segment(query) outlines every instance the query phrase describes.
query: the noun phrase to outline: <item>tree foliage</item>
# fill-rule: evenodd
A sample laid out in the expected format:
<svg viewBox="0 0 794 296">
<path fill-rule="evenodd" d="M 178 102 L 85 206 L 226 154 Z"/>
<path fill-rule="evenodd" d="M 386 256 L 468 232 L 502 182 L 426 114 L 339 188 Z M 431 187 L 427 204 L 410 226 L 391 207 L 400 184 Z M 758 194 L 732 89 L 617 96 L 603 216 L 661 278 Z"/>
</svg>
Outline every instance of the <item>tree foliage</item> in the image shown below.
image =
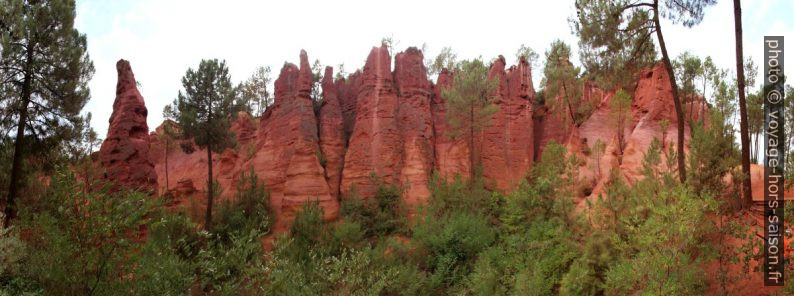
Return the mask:
<svg viewBox="0 0 794 296">
<path fill-rule="evenodd" d="M 577 10 L 577 17 L 571 20 L 574 31 L 580 38 L 580 51 L 585 68 L 608 83 L 605 89 L 615 85 L 625 86 L 638 71 L 649 66 L 655 59 L 655 49 L 652 38 L 654 32 L 662 54 L 662 60 L 670 82 L 677 119 L 677 146 L 679 180 L 683 183 L 686 179 L 686 171 L 684 147 L 684 114 L 671 59 L 668 54 L 661 26 L 660 17 L 668 18 L 674 25 L 680 23 L 687 27 L 691 27 L 702 21 L 704 8 L 716 3 L 716 0 L 695 0 L 691 1 L 671 0 L 662 1 L 660 6 L 660 0 L 633 1 L 628 0 L 577 0 L 575 5 Z"/>
<path fill-rule="evenodd" d="M 205 227 L 211 228 L 212 218 L 213 190 L 214 192 L 212 153 L 219 153 L 235 145 L 234 135 L 230 130 L 230 118 L 239 110 L 239 106 L 235 104 L 235 90 L 232 86 L 231 81 L 225 61 L 212 60 L 201 60 L 197 70 L 190 68 L 182 79 L 184 94 L 181 89 L 175 102 L 176 108 L 176 115 L 183 137 L 191 140 L 201 148 L 206 149 L 207 153 L 208 174 L 207 193 L 207 205 Z"/>
<path fill-rule="evenodd" d="M 530 65 L 532 69 L 538 68 L 540 62 L 539 58 L 539 54 L 533 49 L 523 44 L 519 48 L 516 53 L 516 60 L 519 61 L 523 59 Z"/>
<path fill-rule="evenodd" d="M 74 29 L 75 1 L 64 0 L 42 1 L 5 0 L 0 2 L 0 17 L 3 27 L 0 31 L 0 46 L 2 53 L 0 60 L 0 140 L 9 142 L 8 135 L 14 135 L 14 151 L 7 193 L 3 195 L 4 221 L 6 226 L 15 214 L 16 202 L 25 173 L 23 167 L 37 167 L 36 163 L 22 161 L 32 157 L 42 159 L 44 164 L 53 162 L 53 157 L 66 152 L 65 145 L 76 139 L 81 140 L 82 126 L 85 120 L 79 113 L 90 97 L 87 84 L 94 72 L 94 67 L 88 55 L 85 35 Z"/>
<path fill-rule="evenodd" d="M 652 15 L 645 9 L 635 9 L 628 1 L 580 0 L 576 2 L 577 13 L 576 17 L 570 19 L 575 33 L 579 36 L 580 58 L 588 75 L 593 76 L 603 89 L 610 89 L 617 85 L 626 86 L 640 70 L 651 66 L 657 60 L 654 42 L 652 34 L 656 29 L 650 24 Z"/>
<path fill-rule="evenodd" d="M 472 180 L 476 169 L 480 147 L 476 147 L 475 137 L 489 125 L 492 117 L 498 111 L 498 106 L 493 103 L 498 96 L 497 89 L 499 81 L 488 77 L 488 67 L 479 59 L 460 61 L 454 72 L 454 80 L 451 86 L 442 90 L 442 94 L 445 99 L 447 113 L 446 119 L 451 128 L 450 137 L 455 138 L 462 136 L 468 144 L 470 159 L 470 171 Z"/>
<path fill-rule="evenodd" d="M 175 101 L 176 117 L 181 129 L 182 136 L 188 139 L 192 139 L 195 144 L 201 148 L 205 148 L 219 154 L 224 150 L 234 145 L 234 134 L 230 132 L 230 118 L 236 113 L 235 90 L 231 85 L 231 81 L 225 61 L 213 60 L 202 60 L 197 70 L 189 68 L 182 79 L 183 90 L 179 91 L 178 97 Z"/>
<path fill-rule="evenodd" d="M 273 99 L 269 90 L 269 86 L 271 82 L 271 69 L 268 65 L 267 67 L 260 66 L 255 69 L 253 74 L 246 81 L 242 82 L 237 86 L 239 94 L 239 100 L 238 104 L 242 106 L 243 110 L 255 117 L 261 116 L 268 107 L 273 103 Z"/>
<path fill-rule="evenodd" d="M 546 59 L 543 71 L 544 77 L 541 82 L 541 86 L 544 90 L 544 94 L 547 98 L 545 103 L 551 106 L 552 112 L 559 114 L 565 114 L 565 124 L 571 123 L 579 125 L 587 119 L 594 108 L 589 102 L 582 102 L 582 90 L 583 86 L 582 81 L 579 77 L 580 68 L 574 66 L 570 60 L 571 50 L 569 46 L 560 40 L 556 40 L 551 43 L 550 49 L 546 51 L 545 56 Z"/>
<path fill-rule="evenodd" d="M 458 63 L 457 58 L 457 54 L 452 51 L 451 47 L 443 47 L 440 53 L 433 59 L 427 62 L 428 65 L 427 70 L 429 75 L 434 75 L 439 74 L 442 70 L 446 69 L 451 71 L 455 69 Z"/>
</svg>

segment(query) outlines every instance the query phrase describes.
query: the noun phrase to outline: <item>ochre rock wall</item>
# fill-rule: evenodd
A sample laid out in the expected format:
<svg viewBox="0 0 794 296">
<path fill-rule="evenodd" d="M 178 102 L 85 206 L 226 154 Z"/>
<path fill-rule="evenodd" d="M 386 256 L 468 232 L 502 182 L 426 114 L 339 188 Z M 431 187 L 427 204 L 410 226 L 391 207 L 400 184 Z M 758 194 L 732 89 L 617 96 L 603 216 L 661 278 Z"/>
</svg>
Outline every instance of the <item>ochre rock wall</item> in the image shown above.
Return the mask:
<svg viewBox="0 0 794 296">
<path fill-rule="evenodd" d="M 472 169 L 469 163 L 470 150 L 465 140 L 451 138 L 443 90 L 454 82 L 454 73 L 446 69 L 437 74 L 436 83 L 429 80 L 422 52 L 415 48 L 409 48 L 392 58 L 387 46 L 372 47 L 363 69 L 342 78 L 334 79 L 333 68 L 326 68 L 322 81 L 314 82 L 306 53 L 301 51 L 299 66 L 285 63 L 275 83 L 275 102 L 257 119 L 245 114 L 238 115 L 231 127 L 237 136 L 238 146 L 214 157 L 215 177 L 222 186 L 220 201 L 233 197 L 235 180 L 244 172 L 253 170 L 267 187 L 277 219 L 276 231 L 284 231 L 301 207 L 308 202 L 317 201 L 324 211 L 324 218 L 329 221 L 338 217 L 340 200 L 344 198 L 372 198 L 379 185 L 396 185 L 401 188 L 403 201 L 412 208 L 425 202 L 431 196 L 428 184 L 433 173 L 445 180 L 452 180 L 456 175 L 467 179 Z M 524 59 L 508 68 L 502 56 L 491 64 L 488 77 L 498 80 L 497 99 L 493 102 L 499 107 L 489 125 L 476 136 L 475 144 L 482 148 L 477 160 L 481 164 L 486 186 L 493 190 L 507 193 L 524 180 L 546 144 L 553 139 L 567 146 L 569 153 L 581 157 L 579 172 L 590 188 L 578 197 L 598 196 L 610 169 L 618 168 L 626 180 L 631 181 L 639 178 L 642 158 L 654 138 L 662 138 L 659 121 L 665 118 L 671 122 L 666 135 L 665 148 L 675 144 L 675 114 L 672 108 L 672 94 L 663 67 L 657 66 L 640 73 L 636 89 L 631 90 L 635 98 L 625 131 L 627 144 L 622 163 L 618 163 L 615 131 L 611 124 L 609 104 L 614 91 L 602 91 L 591 84 L 584 84 L 583 100 L 595 106 L 592 115 L 578 126 L 535 102 L 535 93 L 530 66 Z M 145 159 L 155 164 L 158 191 L 175 197 L 175 203 L 203 207 L 206 187 L 206 154 L 199 151 L 187 155 L 173 142 L 170 150 L 165 151 L 159 129 L 148 138 L 151 155 Z M 686 100 L 691 119 L 702 118 L 707 108 L 699 97 Z M 606 152 L 596 160 L 590 151 L 598 139 L 607 144 Z M 313 82 L 322 86 L 322 102 L 316 107 L 311 94 Z M 165 158 L 168 154 L 169 183 L 165 189 Z"/>
</svg>

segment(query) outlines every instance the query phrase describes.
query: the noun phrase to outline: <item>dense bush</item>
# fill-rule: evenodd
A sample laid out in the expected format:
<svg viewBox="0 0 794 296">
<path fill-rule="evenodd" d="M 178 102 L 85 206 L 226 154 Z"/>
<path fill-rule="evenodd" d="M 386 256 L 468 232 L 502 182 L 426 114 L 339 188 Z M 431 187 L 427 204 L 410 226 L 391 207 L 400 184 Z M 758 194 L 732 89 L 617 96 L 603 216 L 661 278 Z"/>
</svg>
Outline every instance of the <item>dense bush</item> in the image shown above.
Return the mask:
<svg viewBox="0 0 794 296">
<path fill-rule="evenodd" d="M 37 284 L 46 293 L 80 294 L 84 295 L 107 294 L 128 289 L 134 284 L 131 278 L 138 255 L 136 249 L 143 237 L 143 230 L 150 221 L 148 217 L 153 213 L 157 205 L 145 195 L 137 192 L 121 192 L 111 193 L 107 189 L 86 193 L 69 170 L 63 169 L 54 175 L 47 191 L 40 199 L 38 212 L 23 212 L 19 226 L 22 232 L 31 234 L 25 239 L 30 251 L 26 260 L 23 274 Z"/>
<path fill-rule="evenodd" d="M 17 228 L 4 232 L 0 239 L 0 260 L 7 263 L 0 271 L 0 290 L 14 295 L 29 292 L 51 294 L 85 295 L 152 294 L 176 295 L 194 291 L 208 293 L 231 294 L 252 290 L 256 273 L 261 272 L 263 260 L 261 238 L 267 228 L 267 212 L 252 213 L 246 218 L 246 197 L 229 205 L 229 212 L 242 213 L 243 218 L 221 219 L 213 232 L 202 231 L 184 213 L 164 211 L 162 203 L 157 199 L 138 192 L 122 191 L 114 192 L 104 189 L 90 191 L 66 169 L 62 169 L 54 176 L 46 192 L 31 206 L 22 208 Z M 95 184 L 92 188 L 102 188 L 101 184 Z"/>
<path fill-rule="evenodd" d="M 374 197 L 365 200 L 355 195 L 343 198 L 341 205 L 341 214 L 347 223 L 341 226 L 349 231 L 354 227 L 358 227 L 362 233 L 364 237 L 381 237 L 404 231 L 407 213 L 402 203 L 400 189 L 394 186 L 380 184 Z"/>
<path fill-rule="evenodd" d="M 460 283 L 470 271 L 473 264 L 479 253 L 495 242 L 495 230 L 491 228 L 487 220 L 484 216 L 474 213 L 454 212 L 438 218 L 432 217 L 422 220 L 414 230 L 414 239 L 428 252 L 426 263 L 428 268 L 431 273 L 429 285 L 434 288 L 453 287 Z"/>
<path fill-rule="evenodd" d="M 235 236 L 248 235 L 245 232 L 253 230 L 263 235 L 269 233 L 272 219 L 270 212 L 270 197 L 262 181 L 259 180 L 255 172 L 252 170 L 248 172 L 243 172 L 237 181 L 235 194 L 231 200 L 227 200 L 221 203 L 218 209 L 217 219 L 213 227 L 213 233 L 227 239 L 231 236 Z"/>
</svg>

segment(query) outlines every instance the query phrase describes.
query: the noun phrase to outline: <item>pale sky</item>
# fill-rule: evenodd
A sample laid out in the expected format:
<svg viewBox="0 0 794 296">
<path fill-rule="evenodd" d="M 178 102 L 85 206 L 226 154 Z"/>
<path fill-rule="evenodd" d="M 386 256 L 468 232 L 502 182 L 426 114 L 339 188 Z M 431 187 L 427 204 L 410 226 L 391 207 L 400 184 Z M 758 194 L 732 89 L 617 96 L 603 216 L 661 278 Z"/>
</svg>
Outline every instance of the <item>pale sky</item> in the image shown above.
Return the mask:
<svg viewBox="0 0 794 296">
<path fill-rule="evenodd" d="M 77 0 L 76 28 L 88 37 L 88 50 L 96 69 L 90 85 L 92 98 L 84 111 L 93 113 L 93 126 L 104 139 L 115 96 L 116 62 L 119 58 L 129 59 L 149 111 L 148 122 L 151 131 L 161 123 L 163 106 L 173 101 L 181 87 L 180 79 L 189 67 L 196 68 L 201 59 L 226 59 L 234 83 L 247 79 L 257 66 L 271 66 L 274 81 L 284 62 L 298 63 L 299 50 L 305 49 L 311 62 L 318 58 L 323 65 L 343 65 L 348 73 L 362 67 L 371 47 L 378 45 L 383 37 L 392 37 L 397 51 L 413 46 L 427 45 L 426 57 L 434 56 L 445 46 L 451 46 L 461 59 L 483 56 L 487 61 L 501 54 L 506 57 L 509 65 L 514 63 L 516 50 L 524 43 L 542 55 L 554 39 L 562 39 L 572 47 L 575 61 L 578 65 L 578 40 L 572 33 L 567 19 L 575 14 L 572 1 L 482 1 L 477 4 L 469 4 L 462 1 L 288 1 L 108 0 Z M 703 23 L 690 29 L 664 21 L 662 27 L 670 55 L 674 57 L 687 50 L 700 57 L 711 56 L 719 68 L 735 69 L 735 47 L 732 0 L 718 0 L 718 5 L 706 9 Z M 784 35 L 790 45 L 794 40 L 794 0 L 744 0 L 743 6 L 744 46 L 745 56 L 752 56 L 762 72 L 763 35 Z M 785 61 L 786 72 L 794 71 L 794 54 Z M 532 69 L 536 89 L 541 79 L 538 69 Z"/>
</svg>

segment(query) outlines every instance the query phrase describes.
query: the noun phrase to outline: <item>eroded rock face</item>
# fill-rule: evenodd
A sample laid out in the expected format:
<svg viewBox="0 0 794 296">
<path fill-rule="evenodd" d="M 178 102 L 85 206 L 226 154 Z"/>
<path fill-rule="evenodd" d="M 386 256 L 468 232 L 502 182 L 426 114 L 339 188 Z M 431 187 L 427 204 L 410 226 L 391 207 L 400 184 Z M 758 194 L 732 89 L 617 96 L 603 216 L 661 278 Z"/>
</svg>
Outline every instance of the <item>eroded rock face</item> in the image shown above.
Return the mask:
<svg viewBox="0 0 794 296">
<path fill-rule="evenodd" d="M 326 68 L 322 82 L 323 101 L 316 115 L 311 95 L 313 79 L 306 53 L 301 51 L 300 65 L 285 64 L 275 82 L 275 101 L 259 119 L 240 113 L 232 125 L 239 144 L 236 149 L 229 149 L 213 158 L 216 177 L 222 188 L 219 201 L 234 196 L 236 179 L 244 172 L 254 171 L 270 192 L 271 205 L 276 216 L 276 232 L 284 232 L 295 215 L 307 202 L 318 201 L 327 220 L 336 219 L 339 211 L 339 199 L 346 197 L 372 198 L 380 184 L 401 186 L 403 201 L 410 206 L 420 205 L 430 197 L 429 180 L 434 173 L 449 181 L 457 175 L 467 179 L 472 171 L 469 162 L 470 150 L 464 137 L 451 139 L 443 90 L 454 82 L 454 73 L 445 70 L 439 73 L 435 86 L 428 79 L 421 52 L 414 47 L 396 55 L 392 72 L 390 54 L 386 46 L 372 48 L 363 69 L 346 77 L 334 80 L 333 69 Z M 592 187 L 578 197 L 595 196 L 601 192 L 611 169 L 616 168 L 629 183 L 641 176 L 642 159 L 653 138 L 665 138 L 665 147 L 674 146 L 676 134 L 672 95 L 664 68 L 659 65 L 641 73 L 634 95 L 635 101 L 624 131 L 627 143 L 622 163 L 618 161 L 615 131 L 610 118 L 609 103 L 614 93 L 585 83 L 582 100 L 595 106 L 594 113 L 579 126 L 573 124 L 567 113 L 536 106 L 530 66 L 525 60 L 508 68 L 501 57 L 491 65 L 488 76 L 499 81 L 495 104 L 499 107 L 489 126 L 476 136 L 475 144 L 480 150 L 477 161 L 481 163 L 486 186 L 494 190 L 508 193 L 526 178 L 545 145 L 552 139 L 567 146 L 569 154 L 580 157 L 579 175 Z M 160 136 L 145 137 L 144 143 L 135 142 L 136 137 L 111 138 L 110 134 L 137 135 L 140 126 L 146 135 L 145 108 L 130 73 L 123 84 L 120 70 L 119 94 L 129 93 L 133 96 L 118 95 L 106 149 L 108 154 L 111 146 L 136 148 L 113 159 L 124 164 L 146 163 L 135 156 L 152 149 L 151 155 L 143 158 L 154 161 L 161 193 L 168 192 L 175 198 L 175 203 L 203 206 L 206 189 L 206 152 L 198 151 L 188 155 L 182 152 L 177 141 L 167 153 L 169 161 L 169 188 L 164 188 L 165 149 Z M 701 98 L 685 100 L 692 119 L 701 119 L 707 110 Z M 596 159 L 592 153 L 593 145 L 598 141 L 605 142 L 606 150 Z M 670 123 L 667 131 L 662 133 L 659 122 L 666 118 Z M 130 165 L 116 168 L 121 172 Z M 123 180 L 142 180 L 129 177 Z"/>
<path fill-rule="evenodd" d="M 357 194 L 361 197 L 366 198 L 373 196 L 377 190 L 378 182 L 386 184 L 399 184 L 403 158 L 401 132 L 398 127 L 398 101 L 397 92 L 394 86 L 391 71 L 391 58 L 386 44 L 371 50 L 361 75 L 361 84 L 356 101 L 355 122 L 349 142 L 342 176 L 341 193 L 345 196 Z"/>
<path fill-rule="evenodd" d="M 482 152 L 483 175 L 487 184 L 493 189 L 506 192 L 515 188 L 526 176 L 532 166 L 534 151 L 533 128 L 533 106 L 535 93 L 532 85 L 530 65 L 522 58 L 518 65 L 512 67 L 505 72 L 505 62 L 502 56 L 491 66 L 489 76 L 493 79 L 499 79 L 499 96 L 495 102 L 499 109 L 494 115 L 489 126 L 484 130 Z"/>
<path fill-rule="evenodd" d="M 350 136 L 352 133 L 356 118 L 356 110 L 358 94 L 361 87 L 362 79 L 362 75 L 361 71 L 357 71 L 345 78 L 342 78 L 334 82 L 340 106 L 342 110 L 343 122 L 346 143 L 348 141 Z"/>
<path fill-rule="evenodd" d="M 470 163 L 470 154 L 469 147 L 465 140 L 461 137 L 454 138 L 450 137 L 451 128 L 448 123 L 445 101 L 442 94 L 444 89 L 452 85 L 454 78 L 452 73 L 445 69 L 438 74 L 437 84 L 433 87 L 434 95 L 431 104 L 431 108 L 433 120 L 433 126 L 435 138 L 434 144 L 435 154 L 435 171 L 439 176 L 447 181 L 451 181 L 457 177 L 468 178 L 471 172 Z"/>
<path fill-rule="evenodd" d="M 275 232 L 284 232 L 296 213 L 302 209 L 303 205 L 311 201 L 317 201 L 323 210 L 325 220 L 333 220 L 338 216 L 339 204 L 326 178 L 326 171 L 321 163 L 324 153 L 320 145 L 320 134 L 311 96 L 312 76 L 306 53 L 301 51 L 300 67 L 289 63 L 284 65 L 275 84 L 275 99 L 260 118 L 252 118 L 246 113 L 239 114 L 231 127 L 237 138 L 238 144 L 236 149 L 229 149 L 213 157 L 215 178 L 222 187 L 218 202 L 232 197 L 236 191 L 236 182 L 243 173 L 253 171 L 264 184 L 270 195 L 270 205 L 276 217 Z M 199 149 L 188 155 L 178 148 L 179 143 L 171 144 L 177 148 L 168 151 L 170 187 L 162 192 L 170 192 L 183 206 L 204 207 L 203 197 L 206 193 L 206 150 Z M 327 127 L 337 126 L 325 132 L 326 147 L 340 147 L 341 120 L 338 114 L 335 123 L 326 123 Z M 152 145 L 156 150 L 157 170 L 160 183 L 164 187 L 165 158 L 163 142 L 155 136 Z M 336 142 L 330 143 L 330 135 L 336 136 Z M 325 106 L 333 105 L 333 99 L 329 99 Z"/>
<path fill-rule="evenodd" d="M 398 123 L 402 136 L 403 159 L 400 174 L 400 183 L 404 190 L 404 200 L 408 205 L 413 206 L 423 203 L 431 196 L 428 187 L 429 178 L 432 172 L 434 159 L 433 148 L 433 120 L 430 107 L 432 91 L 427 76 L 422 52 L 412 46 L 404 52 L 397 54 L 395 61 L 395 80 L 399 97 Z"/>
<path fill-rule="evenodd" d="M 116 96 L 113 106 L 113 112 L 109 120 L 109 126 L 107 136 L 100 149 L 99 156 L 100 163 L 105 170 L 105 178 L 120 187 L 150 192 L 155 191 L 157 179 L 149 154 L 149 129 L 146 121 L 148 113 L 143 98 L 137 88 L 137 83 L 128 61 L 122 59 L 117 62 L 116 66 L 118 74 L 118 79 L 116 89 Z"/>
<path fill-rule="evenodd" d="M 634 100 L 632 105 L 630 119 L 623 132 L 627 142 L 620 162 L 617 141 L 617 132 L 614 126 L 614 120 L 610 119 L 609 103 L 615 92 L 605 93 L 601 102 L 590 117 L 581 125 L 579 137 L 586 143 L 586 149 L 591 151 L 596 141 L 600 140 L 606 144 L 605 152 L 600 158 L 597 166 L 593 155 L 583 155 L 587 161 L 586 170 L 581 170 L 594 186 L 590 197 L 594 197 L 603 191 L 610 169 L 618 169 L 622 178 L 627 182 L 632 183 L 642 178 L 643 160 L 654 139 L 658 139 L 662 148 L 660 170 L 673 169 L 664 167 L 668 157 L 673 157 L 668 152 L 670 148 L 675 149 L 677 140 L 676 116 L 670 83 L 665 67 L 660 63 L 652 68 L 642 71 L 633 94 Z M 687 150 L 690 135 L 689 118 L 693 120 L 701 120 L 708 110 L 703 99 L 698 97 L 690 97 L 684 109 L 692 111 L 685 116 L 685 154 Z M 667 129 L 663 131 L 661 123 L 664 119 L 669 122 Z M 582 152 L 583 148 L 576 151 Z"/>
<path fill-rule="evenodd" d="M 260 120 L 258 151 L 249 162 L 243 164 L 243 167 L 253 167 L 271 192 L 271 203 L 282 221 L 290 221 L 301 208 L 309 201 L 317 201 L 323 209 L 325 220 L 332 220 L 338 215 L 339 203 L 330 191 L 324 169 L 320 162 L 321 153 L 319 142 L 317 119 L 314 114 L 313 104 L 311 96 L 312 78 L 311 70 L 306 53 L 302 51 L 300 55 L 300 68 L 292 64 L 285 64 L 275 84 L 275 103 L 265 113 Z"/>
</svg>

